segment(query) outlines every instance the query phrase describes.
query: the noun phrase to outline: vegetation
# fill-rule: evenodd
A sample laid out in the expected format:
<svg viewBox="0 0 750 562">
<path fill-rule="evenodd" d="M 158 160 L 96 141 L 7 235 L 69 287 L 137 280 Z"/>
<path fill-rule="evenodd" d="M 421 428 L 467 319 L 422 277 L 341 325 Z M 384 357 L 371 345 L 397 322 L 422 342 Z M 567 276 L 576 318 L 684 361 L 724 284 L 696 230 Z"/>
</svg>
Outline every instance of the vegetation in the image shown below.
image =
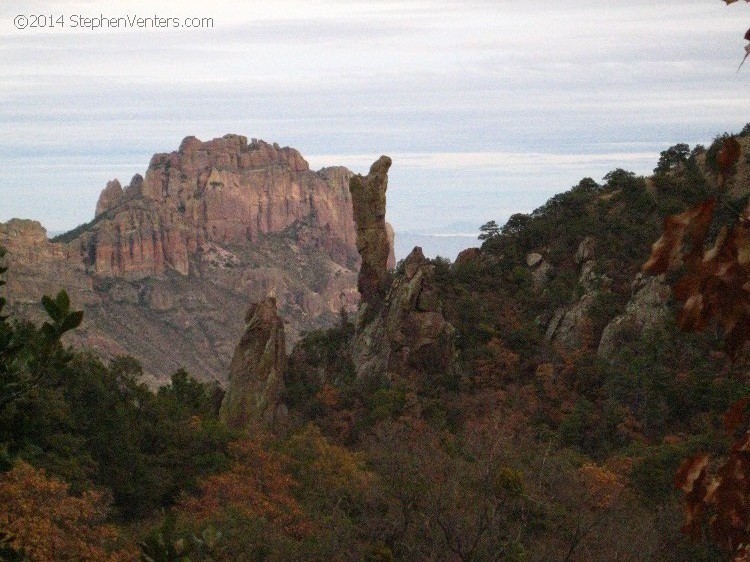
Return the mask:
<svg viewBox="0 0 750 562">
<path fill-rule="evenodd" d="M 458 369 L 421 382 L 357 380 L 351 354 L 354 326 L 343 311 L 337 328 L 307 333 L 291 355 L 285 381 L 287 422 L 273 431 L 230 432 L 217 418 L 223 394 L 218 386 L 195 381 L 186 371 L 175 372 L 169 385 L 153 391 L 141 383 L 142 368 L 131 358 L 119 357 L 106 364 L 90 353 L 65 348 L 62 337 L 82 321 L 64 291 L 41 302 L 50 319 L 41 326 L 0 316 L 0 558 L 11 560 L 323 560 L 654 560 L 724 560 L 726 556 L 709 543 L 693 543 L 680 533 L 681 506 L 671 480 L 685 457 L 680 484 L 691 491 L 690 533 L 701 536 L 707 514 L 719 514 L 715 538 L 733 527 L 716 503 L 697 493 L 719 476 L 725 498 L 742 491 L 726 473 L 710 476 L 708 458 L 744 459 L 743 440 L 729 450 L 722 416 L 748 389 L 740 337 L 724 342 L 721 331 L 680 333 L 691 313 L 620 341 L 617 350 L 605 360 L 596 353 L 601 334 L 632 298 L 632 284 L 669 214 L 690 233 L 699 228 L 711 240 L 737 217 L 720 209 L 746 203 L 730 199 L 712 208 L 713 224 L 694 207 L 731 173 L 722 150 L 723 136 L 705 154 L 681 144 L 664 151 L 651 179 L 616 168 L 599 184 L 588 177 L 528 215 L 516 214 L 502 228 L 492 221 L 483 226 L 481 258 L 453 264 L 439 258 L 431 263 L 445 316 L 457 330 Z M 595 291 L 580 345 L 572 350 L 549 341 L 544 332 L 554 312 L 574 305 L 588 291 L 580 274 L 585 259 L 603 289 Z M 730 430 L 744 436 L 746 399 L 732 408 Z M 550 267 L 548 276 L 539 282 L 525 258 L 537 252 Z M 593 257 L 575 256 L 586 238 L 592 239 Z M 721 547 L 732 552 L 743 535 L 736 531 Z M 668 261 L 678 255 L 661 243 Z M 747 323 L 740 318 L 725 333 Z"/>
</svg>

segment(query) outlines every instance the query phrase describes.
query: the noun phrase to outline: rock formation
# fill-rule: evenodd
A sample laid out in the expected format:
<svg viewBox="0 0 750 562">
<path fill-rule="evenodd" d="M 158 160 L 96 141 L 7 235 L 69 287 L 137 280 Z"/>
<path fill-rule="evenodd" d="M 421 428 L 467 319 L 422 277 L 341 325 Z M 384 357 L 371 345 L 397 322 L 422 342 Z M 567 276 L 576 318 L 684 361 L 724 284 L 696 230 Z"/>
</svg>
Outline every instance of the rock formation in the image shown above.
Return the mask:
<svg viewBox="0 0 750 562">
<path fill-rule="evenodd" d="M 454 263 L 461 266 L 465 265 L 474 264 L 479 264 L 483 256 L 481 249 L 476 247 L 471 247 L 463 250 L 458 254 L 456 258 Z"/>
<path fill-rule="evenodd" d="M 613 357 L 623 342 L 639 338 L 648 330 L 663 327 L 665 323 L 672 315 L 668 305 L 672 292 L 671 288 L 665 283 L 664 275 L 646 277 L 639 273 L 632 285 L 633 295 L 627 305 L 624 313 L 610 321 L 603 331 L 597 351 L 599 356 L 609 359 Z"/>
<path fill-rule="evenodd" d="M 364 303 L 373 303 L 375 299 L 384 295 L 388 281 L 388 260 L 392 246 L 390 242 L 385 219 L 386 204 L 387 174 L 392 162 L 388 156 L 381 156 L 371 167 L 368 176 L 355 175 L 350 180 L 350 190 L 352 197 L 354 220 L 356 224 L 357 249 L 361 257 L 361 262 L 358 280 L 358 289 Z"/>
<path fill-rule="evenodd" d="M 284 373 L 286 361 L 286 352 L 283 320 L 277 314 L 275 297 L 268 297 L 258 303 L 251 304 L 247 311 L 245 319 L 245 332 L 235 351 L 230 365 L 228 387 L 220 411 L 220 417 L 229 427 L 244 428 L 257 423 L 269 425 L 283 414 L 284 408 L 280 401 L 284 387 Z"/>
<path fill-rule="evenodd" d="M 578 284 L 583 290 L 582 296 L 571 305 L 557 309 L 547 327 L 545 336 L 548 341 L 570 351 L 592 343 L 585 340 L 591 336 L 589 318 L 597 299 L 602 292 L 609 291 L 610 279 L 605 275 L 596 274 L 594 255 L 595 241 L 592 237 L 586 237 L 579 245 L 575 255 L 575 260 L 580 268 Z"/>
<path fill-rule="evenodd" d="M 533 251 L 526 256 L 526 264 L 531 270 L 531 274 L 533 286 L 537 290 L 541 289 L 551 276 L 553 269 L 552 265 L 543 258 L 542 254 Z"/>
<path fill-rule="evenodd" d="M 280 232 L 296 223 L 313 217 L 320 230 L 314 238 L 299 241 L 327 252 L 336 262 L 351 268 L 356 265 L 355 237 L 348 183 L 351 172 L 343 168 L 332 168 L 315 174 L 297 151 L 253 139 L 250 144 L 244 136 L 228 135 L 204 143 L 192 136 L 184 139 L 177 152 L 154 155 L 144 178 L 137 175 L 124 190 L 117 180 L 108 183 L 97 204 L 97 225 L 79 238 L 79 250 L 82 258 L 95 273 L 110 276 L 124 275 L 133 278 L 163 273 L 169 269 L 184 275 L 189 273 L 189 256 L 208 243 L 226 245 L 257 241 L 260 235 Z"/>
<path fill-rule="evenodd" d="M 392 381 L 397 380 L 417 382 L 432 375 L 443 374 L 453 368 L 456 356 L 454 345 L 455 329 L 444 318 L 439 297 L 433 284 L 434 268 L 417 246 L 403 262 L 403 271 L 388 288 L 387 262 L 389 246 L 385 220 L 385 193 L 387 186 L 387 172 L 391 164 L 390 158 L 383 156 L 373 164 L 367 177 L 356 176 L 352 178 L 350 186 L 353 198 L 354 215 L 357 226 L 357 245 L 362 257 L 362 266 L 357 284 L 362 295 L 352 353 L 358 378 Z"/>
<path fill-rule="evenodd" d="M 99 349 L 105 358 L 125 352 L 136 357 L 157 382 L 164 382 L 181 366 L 198 378 L 224 380 L 233 350 L 242 333 L 242 317 L 237 313 L 250 300 L 259 301 L 275 289 L 280 313 L 287 323 L 286 342 L 291 346 L 302 331 L 334 325 L 342 308 L 354 313 L 359 299 L 356 282 L 359 259 L 349 182 L 353 174 L 344 167 L 333 167 L 314 172 L 296 150 L 232 134 L 206 142 L 188 136 L 175 152 L 154 155 L 144 175 L 136 174 L 124 188 L 117 179 L 108 183 L 98 200 L 94 220 L 50 241 L 39 223 L 14 220 L 0 226 L 0 243 L 9 248 L 6 294 L 16 314 L 40 319 L 39 302 L 42 294 L 56 294 L 60 287 L 70 291 L 74 306 L 85 309 L 84 325 L 67 336 L 71 343 Z"/>
<path fill-rule="evenodd" d="M 450 370 L 455 359 L 454 339 L 456 330 L 444 319 L 439 295 L 433 282 L 434 268 L 424 256 L 420 247 L 415 247 L 404 262 L 404 275 L 395 280 L 389 294 L 386 321 L 386 331 L 390 345 L 388 372 L 393 374 L 414 372 L 427 374 L 444 373 Z"/>
</svg>

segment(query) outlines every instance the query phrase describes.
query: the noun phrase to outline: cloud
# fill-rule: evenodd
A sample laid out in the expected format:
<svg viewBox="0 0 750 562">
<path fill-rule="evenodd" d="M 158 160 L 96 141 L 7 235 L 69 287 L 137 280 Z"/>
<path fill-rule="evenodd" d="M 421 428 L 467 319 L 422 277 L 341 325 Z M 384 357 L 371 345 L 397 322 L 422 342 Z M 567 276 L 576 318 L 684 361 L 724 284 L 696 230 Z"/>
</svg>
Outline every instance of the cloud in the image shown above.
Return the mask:
<svg viewBox="0 0 750 562">
<path fill-rule="evenodd" d="M 734 73 L 743 48 L 740 6 L 678 0 L 638 0 L 620 4 L 588 0 L 531 3 L 506 0 L 428 1 L 281 1 L 277 2 L 159 1 L 158 15 L 212 17 L 213 29 L 82 32 L 74 29 L 18 31 L 11 24 L 15 14 L 156 14 L 153 1 L 106 3 L 91 0 L 0 2 L 0 130 L 0 220 L 16 212 L 74 226 L 84 217 L 74 194 L 94 199 L 105 180 L 144 171 L 151 153 L 174 150 L 187 134 L 207 139 L 231 132 L 292 145 L 317 166 L 342 163 L 364 173 L 381 152 L 395 157 L 394 174 L 403 191 L 425 197 L 417 203 L 394 196 L 394 214 L 404 222 L 419 221 L 426 210 L 440 217 L 487 213 L 495 196 L 503 213 L 514 205 L 526 207 L 588 175 L 595 176 L 617 166 L 647 171 L 654 166 L 659 151 L 676 142 L 708 142 L 717 132 L 742 128 L 750 101 L 745 74 Z M 47 208 L 34 197 L 16 193 L 54 193 L 55 186 L 66 193 Z M 432 188 L 453 206 L 440 211 L 440 201 L 427 201 Z M 112 171 L 84 167 L 88 164 L 112 165 Z"/>
</svg>

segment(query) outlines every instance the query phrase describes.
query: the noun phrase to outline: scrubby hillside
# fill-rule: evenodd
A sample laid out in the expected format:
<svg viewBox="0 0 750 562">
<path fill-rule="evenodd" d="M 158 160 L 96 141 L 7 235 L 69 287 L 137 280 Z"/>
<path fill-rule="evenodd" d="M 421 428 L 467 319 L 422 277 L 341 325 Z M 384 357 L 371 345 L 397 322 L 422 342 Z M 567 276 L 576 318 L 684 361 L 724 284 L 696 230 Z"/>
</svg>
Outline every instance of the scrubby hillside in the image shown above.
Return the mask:
<svg viewBox="0 0 750 562">
<path fill-rule="evenodd" d="M 528 215 L 514 215 L 505 226 L 484 225 L 482 247 L 463 252 L 455 262 L 425 259 L 418 249 L 387 274 L 381 211 L 354 213 L 370 225 L 357 246 L 370 265 L 359 273 L 363 299 L 356 315 L 341 309 L 335 328 L 306 332 L 287 359 L 280 354 L 284 334 L 273 298 L 249 308 L 243 337 L 236 351 L 228 400 L 218 388 L 200 384 L 181 371 L 155 395 L 139 383 L 138 365 L 120 358 L 106 366 L 91 356 L 66 352 L 58 342 L 71 308 L 63 296 L 46 308 L 54 320 L 47 329 L 0 320 L 0 366 L 6 385 L 0 388 L 1 497 L 8 508 L 0 514 L 0 554 L 49 553 L 48 541 L 25 522 L 41 511 L 40 490 L 56 488 L 62 506 L 83 494 L 86 518 L 41 518 L 69 552 L 88 552 L 104 533 L 109 539 L 96 554 L 116 561 L 141 554 L 144 560 L 388 560 L 667 560 L 728 560 L 728 556 L 707 542 L 692 543 L 680 531 L 684 514 L 672 481 L 682 459 L 694 453 L 727 451 L 722 416 L 731 403 L 746 394 L 749 376 L 747 354 L 730 361 L 720 328 L 689 334 L 677 330 L 670 275 L 649 277 L 640 273 L 666 218 L 717 192 L 716 143 L 707 150 L 677 145 L 663 153 L 653 176 L 644 179 L 618 168 L 600 185 L 588 178 Z M 710 238 L 745 207 L 750 189 L 746 156 L 741 157 L 723 191 Z M 384 200 L 389 160 L 380 158 L 367 176 L 353 179 L 355 203 Z M 742 154 L 750 154 L 750 137 L 741 136 Z M 239 398 L 248 407 L 231 409 Z"/>
</svg>

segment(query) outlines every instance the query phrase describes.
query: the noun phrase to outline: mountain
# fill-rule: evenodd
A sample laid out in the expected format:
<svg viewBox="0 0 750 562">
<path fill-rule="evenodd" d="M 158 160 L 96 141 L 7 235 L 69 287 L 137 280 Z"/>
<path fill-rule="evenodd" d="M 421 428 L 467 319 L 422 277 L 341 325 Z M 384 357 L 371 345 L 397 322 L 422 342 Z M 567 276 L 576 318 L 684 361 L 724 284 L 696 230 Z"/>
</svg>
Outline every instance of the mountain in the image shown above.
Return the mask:
<svg viewBox="0 0 750 562">
<path fill-rule="evenodd" d="M 287 326 L 273 289 L 248 305 L 225 390 L 178 371 L 155 392 L 143 385 L 138 363 L 126 357 L 104 364 L 88 353 L 64 351 L 58 339 L 81 320 L 63 293 L 45 302 L 48 325 L 13 324 L 0 315 L 0 495 L 8 506 L 1 551 L 19 559 L 43 551 L 36 558 L 113 559 L 169 559 L 176 552 L 193 560 L 273 559 L 278 560 L 718 560 L 739 559 L 750 539 L 747 504 L 750 355 L 750 165 L 750 126 L 736 140 L 720 137 L 708 148 L 677 145 L 663 152 L 653 176 L 644 177 L 616 168 L 600 184 L 588 178 L 529 214 L 515 214 L 501 227 L 484 229 L 483 246 L 462 251 L 455 261 L 428 259 L 418 247 L 389 272 L 390 239 L 385 205 L 390 157 L 378 158 L 366 176 L 349 175 L 349 189 L 360 258 L 357 314 L 340 314 L 332 327 L 304 333 L 287 357 Z M 291 235 L 302 224 L 314 232 L 321 227 L 310 217 L 277 233 L 260 233 L 246 245 L 220 240 L 208 266 L 189 241 L 204 219 L 166 222 L 170 207 L 202 208 L 187 197 L 153 207 L 142 191 L 149 175 L 127 187 L 111 183 L 100 201 L 97 222 L 53 244 L 32 221 L 12 221 L 1 228 L 16 261 L 2 278 L 26 288 L 56 281 L 80 295 L 123 300 L 142 283 L 142 303 L 131 310 L 137 331 L 151 315 L 184 308 L 186 323 L 208 314 L 196 297 L 220 299 L 220 272 L 240 269 L 258 247 L 270 249 L 263 259 L 278 260 L 285 248 L 309 256 L 309 248 Z M 119 218 L 122 209 L 152 211 L 156 242 Z M 186 241 L 185 274 L 176 268 L 181 241 Z M 171 180 L 156 199 L 174 197 Z M 243 232 L 235 225 L 217 225 L 217 232 Z"/>
<path fill-rule="evenodd" d="M 105 357 L 128 353 L 140 361 L 155 382 L 162 382 L 181 366 L 200 379 L 225 380 L 234 346 L 243 332 L 243 315 L 249 303 L 274 295 L 286 324 L 287 344 L 291 347 L 303 331 L 328 326 L 335 322 L 341 309 L 354 312 L 358 299 L 356 280 L 359 266 L 349 184 L 352 173 L 342 166 L 313 171 L 297 150 L 237 135 L 228 135 L 205 142 L 187 136 L 175 152 L 154 155 L 144 175 L 135 174 L 127 186 L 113 179 L 100 194 L 94 220 L 48 241 L 44 230 L 38 222 L 14 219 L 0 226 L 0 243 L 8 249 L 9 271 L 6 293 L 13 311 L 25 317 L 40 318 L 39 297 L 66 288 L 75 306 L 85 310 L 85 322 L 69 342 L 99 351 Z"/>
</svg>

